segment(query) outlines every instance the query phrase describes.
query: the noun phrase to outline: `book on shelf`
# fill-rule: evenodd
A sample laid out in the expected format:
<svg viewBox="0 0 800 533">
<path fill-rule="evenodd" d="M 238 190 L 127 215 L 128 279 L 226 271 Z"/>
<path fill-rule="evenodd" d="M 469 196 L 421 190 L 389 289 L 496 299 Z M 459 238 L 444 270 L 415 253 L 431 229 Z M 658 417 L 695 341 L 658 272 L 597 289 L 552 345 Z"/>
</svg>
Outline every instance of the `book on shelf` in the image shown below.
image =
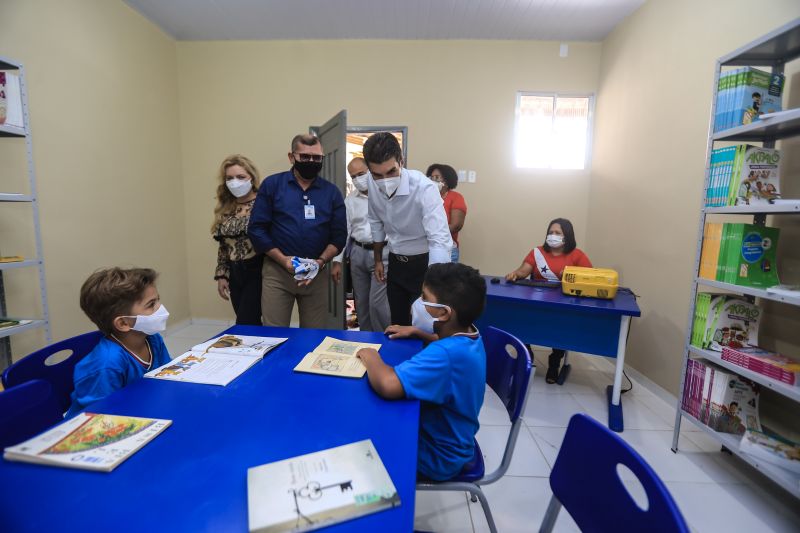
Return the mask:
<svg viewBox="0 0 800 533">
<path fill-rule="evenodd" d="M 741 435 L 748 429 L 762 430 L 758 413 L 759 385 L 720 366 L 704 360 L 688 358 L 681 402 L 682 409 L 715 431 Z"/>
<path fill-rule="evenodd" d="M 32 322 L 32 320 L 20 319 L 4 319 L 0 318 L 0 329 L 3 329 L 28 324 Z"/>
<path fill-rule="evenodd" d="M 745 144 L 714 149 L 711 154 L 710 166 L 711 170 L 709 184 L 706 194 L 705 207 L 711 207 L 746 205 L 750 206 L 769 205 L 781 198 L 779 167 L 782 153 L 778 150 Z"/>
<path fill-rule="evenodd" d="M 249 531 L 262 533 L 301 532 L 314 530 L 398 506 L 402 503 L 396 489 L 378 453 L 370 439 L 356 442 L 247 469 L 247 494 Z"/>
<path fill-rule="evenodd" d="M 91 413 L 81 413 L 76 416 L 31 439 L 16 445 L 4 449 L 4 460 L 108 472 L 112 470 L 153 439 L 171 424 L 170 420 L 155 419 Z"/>
<path fill-rule="evenodd" d="M 790 471 L 796 474 L 800 474 L 800 443 L 794 442 L 781 436 L 770 434 L 755 430 L 748 429 L 744 434 L 740 443 L 739 450 L 749 455 Z"/>
<path fill-rule="evenodd" d="M 720 227 L 712 222 L 704 226 L 704 241 L 701 251 L 700 268 L 698 275 L 703 278 L 732 284 L 765 289 L 779 284 L 776 261 L 780 229 L 752 224 L 734 223 L 725 223 Z M 720 242 L 718 252 L 715 242 L 718 234 Z"/>
<path fill-rule="evenodd" d="M 148 378 L 225 386 L 262 359 L 265 354 L 287 340 L 287 338 L 276 338 L 226 334 L 193 347 L 187 352 L 175 358 L 168 363 L 148 372 L 144 376 Z"/>
<path fill-rule="evenodd" d="M 714 119 L 714 133 L 747 124 L 760 120 L 764 114 L 772 114 L 782 111 L 782 95 L 785 82 L 784 74 L 772 74 L 750 66 L 734 69 L 721 73 L 717 89 L 716 109 Z"/>
<path fill-rule="evenodd" d="M 20 82 L 19 75 L 14 71 L 0 71 L 0 124 L 3 124 L 20 128 L 24 128 Z"/>
<path fill-rule="evenodd" d="M 366 369 L 360 359 L 356 358 L 356 353 L 363 348 L 372 348 L 376 350 L 380 350 L 380 344 L 354 342 L 326 337 L 322 343 L 304 357 L 294 369 L 297 372 L 302 372 L 353 378 L 361 378 L 365 374 Z"/>
<path fill-rule="evenodd" d="M 20 262 L 24 260 L 24 258 L 25 257 L 16 255 L 17 256 L 0 256 L 0 263 L 5 263 Z"/>
<path fill-rule="evenodd" d="M 727 346 L 738 348 L 758 344 L 759 321 L 762 311 L 760 307 L 736 296 L 707 293 L 697 293 L 692 332 L 690 340 L 691 344 L 700 348 L 721 351 Z"/>
<path fill-rule="evenodd" d="M 795 386 L 800 386 L 800 380 L 798 376 L 800 372 L 800 361 L 794 360 L 784 355 L 762 349 L 757 346 L 731 347 L 727 346 L 722 349 L 722 359 L 785 384 Z"/>
</svg>

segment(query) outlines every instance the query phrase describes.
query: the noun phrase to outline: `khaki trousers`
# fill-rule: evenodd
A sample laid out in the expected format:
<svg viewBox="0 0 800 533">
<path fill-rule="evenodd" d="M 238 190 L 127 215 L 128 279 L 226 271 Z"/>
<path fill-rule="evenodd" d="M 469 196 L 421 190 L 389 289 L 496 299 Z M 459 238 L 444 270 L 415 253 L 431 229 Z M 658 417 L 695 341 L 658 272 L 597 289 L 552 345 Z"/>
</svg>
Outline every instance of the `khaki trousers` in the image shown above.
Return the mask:
<svg viewBox="0 0 800 533">
<path fill-rule="evenodd" d="M 294 301 L 298 304 L 301 328 L 311 328 L 322 329 L 326 328 L 327 312 L 327 294 L 329 271 L 326 267 L 321 269 L 310 285 L 303 287 L 298 287 L 296 280 L 288 271 L 267 256 L 264 260 L 262 271 L 262 281 L 261 304 L 263 320 L 265 326 L 289 327 Z"/>
</svg>

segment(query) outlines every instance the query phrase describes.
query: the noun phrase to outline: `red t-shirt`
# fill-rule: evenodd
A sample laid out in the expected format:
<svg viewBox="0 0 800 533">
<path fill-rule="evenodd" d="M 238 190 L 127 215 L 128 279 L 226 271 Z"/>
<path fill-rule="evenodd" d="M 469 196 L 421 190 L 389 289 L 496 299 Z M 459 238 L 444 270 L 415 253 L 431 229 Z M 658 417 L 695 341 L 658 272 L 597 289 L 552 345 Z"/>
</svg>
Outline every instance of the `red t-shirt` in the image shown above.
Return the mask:
<svg viewBox="0 0 800 533">
<path fill-rule="evenodd" d="M 451 209 L 458 209 L 462 211 L 466 214 L 467 208 L 463 195 L 455 191 L 449 190 L 443 200 L 448 224 L 450 224 L 451 218 Z M 458 232 L 454 233 L 450 234 L 457 245 L 458 243 Z"/>
<path fill-rule="evenodd" d="M 584 252 L 576 248 L 569 253 L 556 256 L 549 252 L 545 251 L 543 246 L 538 247 L 544 257 L 551 271 L 557 275 L 559 279 L 561 279 L 563 271 L 566 266 L 592 267 L 591 262 Z M 525 258 L 523 261 L 533 267 L 533 279 L 540 280 L 545 279 L 537 267 L 533 249 Z"/>
</svg>

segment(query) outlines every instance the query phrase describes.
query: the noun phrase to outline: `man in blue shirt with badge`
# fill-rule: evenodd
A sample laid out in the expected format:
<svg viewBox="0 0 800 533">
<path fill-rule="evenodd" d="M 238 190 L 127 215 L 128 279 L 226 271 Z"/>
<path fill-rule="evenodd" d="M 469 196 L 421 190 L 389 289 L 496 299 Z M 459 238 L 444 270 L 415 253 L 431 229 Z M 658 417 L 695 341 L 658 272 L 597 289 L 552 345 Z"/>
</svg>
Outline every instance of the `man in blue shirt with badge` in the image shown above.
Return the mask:
<svg viewBox="0 0 800 533">
<path fill-rule="evenodd" d="M 328 276 L 317 274 L 343 249 L 347 237 L 345 204 L 341 193 L 335 185 L 319 176 L 323 164 L 324 152 L 318 138 L 312 135 L 296 135 L 292 141 L 288 157 L 292 166 L 290 170 L 267 177 L 260 187 L 250 217 L 248 235 L 257 253 L 266 253 L 262 274 L 262 315 L 265 326 L 289 327 L 294 301 L 298 304 L 301 328 L 325 328 L 328 303 L 327 292 Z"/>
</svg>

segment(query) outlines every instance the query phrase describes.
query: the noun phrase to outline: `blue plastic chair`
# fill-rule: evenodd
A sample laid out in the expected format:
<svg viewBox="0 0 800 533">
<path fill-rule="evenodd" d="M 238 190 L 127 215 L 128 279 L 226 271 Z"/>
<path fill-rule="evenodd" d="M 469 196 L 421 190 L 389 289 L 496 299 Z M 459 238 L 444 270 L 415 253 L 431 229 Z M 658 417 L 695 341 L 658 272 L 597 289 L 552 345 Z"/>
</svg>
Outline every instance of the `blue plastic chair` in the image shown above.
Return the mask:
<svg viewBox="0 0 800 533">
<path fill-rule="evenodd" d="M 629 444 L 602 424 L 587 415 L 577 414 L 571 418 L 555 463 L 550 475 L 550 484 L 553 494 L 540 529 L 540 533 L 548 533 L 552 530 L 561 507 L 565 507 L 580 529 L 585 532 L 637 531 L 658 532 L 688 532 L 689 528 L 666 487 L 653 470 Z M 617 464 L 623 464 L 633 472 L 643 487 L 647 497 L 646 509 L 642 509 L 632 497 L 617 473 Z"/>
<path fill-rule="evenodd" d="M 78 362 L 89 353 L 98 343 L 103 335 L 99 330 L 73 337 L 53 344 L 35 352 L 21 359 L 7 368 L 2 375 L 2 382 L 5 388 L 10 388 L 34 379 L 42 379 L 50 383 L 53 389 L 53 393 L 63 413 L 69 409 L 71 402 L 70 396 L 74 388 L 73 371 Z M 56 362 L 47 359 L 52 355 L 63 350 L 72 352 L 67 358 Z"/>
<path fill-rule="evenodd" d="M 483 455 L 477 441 L 474 441 L 474 455 L 459 475 L 450 480 L 439 482 L 426 480 L 418 482 L 416 489 L 423 491 L 465 491 L 470 493 L 473 501 L 479 500 L 492 533 L 497 531 L 487 499 L 480 487 L 493 483 L 502 478 L 510 465 L 519 431 L 522 426 L 522 416 L 533 367 L 528 349 L 521 341 L 509 333 L 493 327 L 489 327 L 481 333 L 487 357 L 486 366 L 486 382 L 497 395 L 507 410 L 511 425 L 500 467 L 486 475 Z"/>
<path fill-rule="evenodd" d="M 38 434 L 62 420 L 62 413 L 54 395 L 52 385 L 46 381 L 36 379 L 16 386 L 0 392 L 0 449 L 20 443 Z"/>
</svg>

